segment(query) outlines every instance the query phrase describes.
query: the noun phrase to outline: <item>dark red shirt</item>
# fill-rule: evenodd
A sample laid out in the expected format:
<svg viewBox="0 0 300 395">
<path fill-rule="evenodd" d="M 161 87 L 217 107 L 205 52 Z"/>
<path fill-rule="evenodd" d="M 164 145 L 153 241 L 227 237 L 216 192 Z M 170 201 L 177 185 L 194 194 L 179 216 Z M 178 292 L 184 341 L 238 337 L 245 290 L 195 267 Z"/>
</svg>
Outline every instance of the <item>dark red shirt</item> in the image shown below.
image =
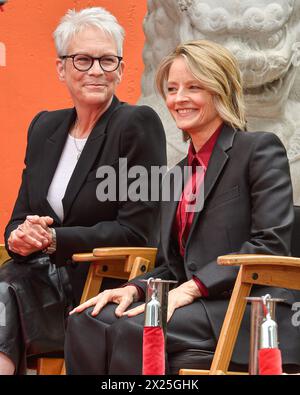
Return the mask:
<svg viewBox="0 0 300 395">
<path fill-rule="evenodd" d="M 193 204 L 193 202 L 185 199 L 185 195 L 188 195 L 187 190 L 192 191 L 192 195 L 196 195 L 204 180 L 206 170 L 216 142 L 221 131 L 223 124 L 221 124 L 214 133 L 201 148 L 196 154 L 192 141 L 190 144 L 188 154 L 188 166 L 191 166 L 192 170 L 192 177 L 187 182 L 180 199 L 177 209 L 173 230 L 177 238 L 181 255 L 184 259 L 184 249 L 186 240 L 187 240 L 194 216 L 194 211 L 187 211 L 186 209 L 188 204 Z M 202 296 L 207 297 L 208 295 L 208 290 L 198 277 L 193 276 L 193 278 L 200 291 Z M 123 285 L 123 287 L 129 285 L 135 286 L 138 292 L 138 300 L 142 300 L 144 297 L 144 293 L 141 287 L 134 284 L 127 283 Z M 196 166 L 202 166 L 203 172 L 198 178 L 196 183 L 196 171 Z"/>
<path fill-rule="evenodd" d="M 188 154 L 188 165 L 191 169 L 191 176 L 185 186 L 178 205 L 176 215 L 175 224 L 175 230 L 179 246 L 180 254 L 184 259 L 185 245 L 188 238 L 191 227 L 194 217 L 195 212 L 189 208 L 195 203 L 196 199 L 191 200 L 191 194 L 196 197 L 199 192 L 200 188 L 203 188 L 203 184 L 208 164 L 216 142 L 221 131 L 223 124 L 221 124 L 214 133 L 201 148 L 197 153 L 195 151 L 192 141 L 190 144 Z M 208 291 L 202 282 L 196 276 L 192 276 L 197 285 L 203 297 L 204 296 L 208 296 Z M 201 168 L 200 173 L 198 170 L 198 178 L 197 175 L 197 167 Z"/>
</svg>

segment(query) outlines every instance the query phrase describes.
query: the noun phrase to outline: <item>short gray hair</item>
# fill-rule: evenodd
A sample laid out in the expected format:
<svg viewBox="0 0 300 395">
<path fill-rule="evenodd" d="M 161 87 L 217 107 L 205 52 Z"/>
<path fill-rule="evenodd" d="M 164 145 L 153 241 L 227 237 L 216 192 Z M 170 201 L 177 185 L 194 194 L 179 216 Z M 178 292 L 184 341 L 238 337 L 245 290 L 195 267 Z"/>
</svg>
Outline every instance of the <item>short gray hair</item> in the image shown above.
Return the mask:
<svg viewBox="0 0 300 395">
<path fill-rule="evenodd" d="M 118 56 L 122 56 L 124 35 L 125 35 L 123 27 L 118 22 L 114 16 L 102 7 L 92 7 L 83 9 L 77 12 L 73 9 L 69 9 L 60 22 L 53 34 L 56 49 L 58 56 L 62 56 L 66 55 L 67 48 L 72 38 L 78 33 L 88 27 L 95 27 L 104 31 L 111 35 L 116 42 L 117 48 Z"/>
</svg>

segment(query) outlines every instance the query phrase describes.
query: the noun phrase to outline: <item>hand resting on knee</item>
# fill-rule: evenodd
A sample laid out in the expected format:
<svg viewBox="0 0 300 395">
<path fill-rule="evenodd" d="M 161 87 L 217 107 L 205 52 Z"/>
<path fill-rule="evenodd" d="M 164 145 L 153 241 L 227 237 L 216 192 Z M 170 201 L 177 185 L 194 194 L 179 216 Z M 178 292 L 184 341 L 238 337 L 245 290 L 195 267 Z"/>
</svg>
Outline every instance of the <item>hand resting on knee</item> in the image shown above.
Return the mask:
<svg viewBox="0 0 300 395">
<path fill-rule="evenodd" d="M 138 299 L 138 292 L 135 286 L 128 285 L 128 286 L 122 288 L 118 288 L 106 290 L 100 293 L 95 297 L 92 298 L 73 309 L 69 314 L 79 313 L 89 307 L 95 306 L 91 314 L 93 317 L 99 314 L 103 307 L 109 303 L 114 303 L 119 304 L 115 311 L 116 317 L 121 317 L 126 310 L 132 303 Z"/>
</svg>

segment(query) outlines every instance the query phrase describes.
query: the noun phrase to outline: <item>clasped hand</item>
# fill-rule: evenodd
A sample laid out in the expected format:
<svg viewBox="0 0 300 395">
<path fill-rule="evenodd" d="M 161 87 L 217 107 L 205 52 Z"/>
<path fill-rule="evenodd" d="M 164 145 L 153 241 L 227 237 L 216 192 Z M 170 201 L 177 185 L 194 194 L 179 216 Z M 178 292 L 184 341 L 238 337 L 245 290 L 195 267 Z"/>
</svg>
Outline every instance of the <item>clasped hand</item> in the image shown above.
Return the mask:
<svg viewBox="0 0 300 395">
<path fill-rule="evenodd" d="M 136 287 L 130 285 L 123 288 L 112 289 L 103 291 L 95 297 L 78 306 L 70 312 L 70 314 L 79 313 L 89 307 L 95 306 L 91 314 L 93 316 L 98 315 L 104 306 L 110 302 L 118 304 L 118 306 L 115 311 L 117 317 L 125 316 L 132 317 L 144 312 L 145 304 L 140 305 L 132 309 L 128 310 L 127 309 L 136 299 L 137 301 L 138 293 Z M 168 297 L 168 304 L 167 321 L 169 321 L 176 309 L 192 303 L 197 298 L 201 297 L 201 294 L 194 280 L 189 280 L 169 292 Z"/>
<path fill-rule="evenodd" d="M 49 227 L 53 222 L 53 218 L 46 216 L 30 215 L 32 216 L 27 216 L 25 221 L 21 224 L 13 231 L 11 233 L 8 239 L 8 243 L 9 249 L 13 252 L 23 256 L 27 256 L 37 251 L 42 250 L 50 244 L 52 240 L 52 234 Z"/>
</svg>

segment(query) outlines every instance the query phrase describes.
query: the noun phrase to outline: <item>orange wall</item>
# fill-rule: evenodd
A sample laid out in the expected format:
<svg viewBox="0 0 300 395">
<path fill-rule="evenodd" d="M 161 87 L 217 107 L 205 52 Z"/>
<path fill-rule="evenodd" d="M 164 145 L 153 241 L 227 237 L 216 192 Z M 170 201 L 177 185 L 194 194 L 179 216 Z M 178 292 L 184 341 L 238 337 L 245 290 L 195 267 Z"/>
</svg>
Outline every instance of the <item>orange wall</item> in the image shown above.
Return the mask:
<svg viewBox="0 0 300 395">
<path fill-rule="evenodd" d="M 9 219 L 19 186 L 26 142 L 27 128 L 30 121 L 37 112 L 43 109 L 50 110 L 70 106 L 71 102 L 65 87 L 57 79 L 55 67 L 55 52 L 52 37 L 52 33 L 60 19 L 69 8 L 80 9 L 89 6 L 102 6 L 114 14 L 126 32 L 124 52 L 124 57 L 126 68 L 124 79 L 117 92 L 120 99 L 135 103 L 140 94 L 140 81 L 143 70 L 142 53 L 144 38 L 142 27 L 143 18 L 146 12 L 146 0 L 53 0 L 49 1 L 41 0 L 9 0 L 4 7 L 4 12 L 0 12 L 0 42 L 4 43 L 6 48 L 6 67 L 1 66 L 1 53 L 0 57 L 0 202 L 0 242 L 3 241 L 3 233 L 5 225 Z"/>
</svg>

